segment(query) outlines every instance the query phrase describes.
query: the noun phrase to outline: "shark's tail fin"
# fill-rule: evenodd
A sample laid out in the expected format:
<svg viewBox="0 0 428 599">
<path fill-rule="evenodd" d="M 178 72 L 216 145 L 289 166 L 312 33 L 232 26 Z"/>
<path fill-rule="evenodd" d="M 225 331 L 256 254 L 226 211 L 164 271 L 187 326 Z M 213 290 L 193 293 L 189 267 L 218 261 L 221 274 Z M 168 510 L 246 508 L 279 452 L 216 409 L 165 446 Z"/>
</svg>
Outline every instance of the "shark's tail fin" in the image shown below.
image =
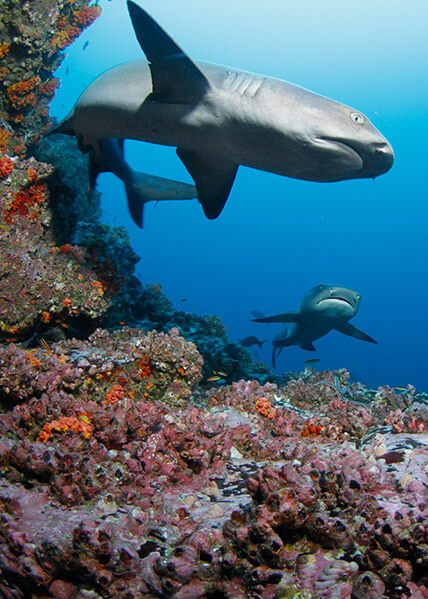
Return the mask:
<svg viewBox="0 0 428 599">
<path fill-rule="evenodd" d="M 141 228 L 143 227 L 143 221 L 144 203 L 151 201 L 180 200 L 198 198 L 196 186 L 172 180 L 143 173 L 134 173 L 132 178 L 126 184 L 126 190 L 129 209 L 134 222 Z"/>
</svg>

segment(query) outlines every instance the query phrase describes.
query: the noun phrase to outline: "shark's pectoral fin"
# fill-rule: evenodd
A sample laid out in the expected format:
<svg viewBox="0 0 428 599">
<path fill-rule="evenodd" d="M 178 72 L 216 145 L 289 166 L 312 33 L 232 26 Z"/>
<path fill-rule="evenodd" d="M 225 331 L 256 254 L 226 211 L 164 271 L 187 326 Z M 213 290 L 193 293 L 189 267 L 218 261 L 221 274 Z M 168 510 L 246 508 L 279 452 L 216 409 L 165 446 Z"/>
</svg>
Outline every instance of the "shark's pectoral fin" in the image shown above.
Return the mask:
<svg viewBox="0 0 428 599">
<path fill-rule="evenodd" d="M 284 313 L 277 315 L 267 317 L 252 319 L 253 322 L 266 323 L 295 323 L 300 322 L 300 314 L 296 312 L 287 312 L 289 313 Z"/>
<path fill-rule="evenodd" d="M 312 343 L 310 341 L 309 343 L 301 344 L 300 347 L 305 350 L 310 351 L 316 351 L 316 349 Z"/>
<path fill-rule="evenodd" d="M 372 343 L 377 344 L 377 341 L 372 338 L 368 335 L 353 325 L 346 321 L 335 323 L 334 329 L 346 335 L 354 337 L 358 339 Z"/>
<path fill-rule="evenodd" d="M 153 98 L 158 101 L 172 103 L 195 103 L 203 97 L 210 87 L 210 83 L 198 67 L 169 36 L 150 15 L 131 0 L 128 0 L 128 9 L 137 39 L 150 64 L 153 89 Z"/>
<path fill-rule="evenodd" d="M 202 204 L 205 215 L 210 219 L 214 219 L 219 216 L 224 206 L 229 194 L 235 178 L 238 167 L 239 166 L 225 160 L 220 156 L 207 153 L 206 154 L 189 149 L 177 148 L 177 153 L 195 182 L 198 193 L 199 200 Z"/>
</svg>

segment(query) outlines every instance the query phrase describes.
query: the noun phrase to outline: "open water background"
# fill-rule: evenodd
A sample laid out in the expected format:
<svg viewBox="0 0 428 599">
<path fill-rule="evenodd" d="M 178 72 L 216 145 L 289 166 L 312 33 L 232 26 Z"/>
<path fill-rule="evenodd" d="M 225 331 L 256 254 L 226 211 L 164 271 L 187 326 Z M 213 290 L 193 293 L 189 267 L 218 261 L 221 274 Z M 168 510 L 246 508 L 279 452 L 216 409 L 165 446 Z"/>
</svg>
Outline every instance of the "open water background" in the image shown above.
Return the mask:
<svg viewBox="0 0 428 599">
<path fill-rule="evenodd" d="M 220 63 L 284 79 L 344 103 L 366 114 L 393 145 L 396 161 L 391 171 L 377 179 L 323 184 L 295 180 L 241 167 L 224 211 L 216 221 L 207 221 L 197 201 L 151 204 L 146 207 L 144 231 L 139 230 L 129 218 L 123 184 L 110 174 L 99 176 L 104 223 L 126 226 L 134 249 L 142 258 L 136 269 L 143 283 L 158 282 L 177 308 L 202 314 L 219 314 L 232 341 L 252 334 L 271 339 L 282 326 L 250 323 L 250 310 L 259 310 L 268 315 L 296 309 L 304 292 L 318 283 L 344 285 L 362 293 L 361 309 L 352 322 L 380 342 L 376 346 L 333 332 L 316 342 L 317 353 L 294 347 L 284 349 L 278 361 L 278 372 L 303 370 L 305 359 L 319 357 L 318 369 L 348 368 L 355 378 L 370 386 L 414 384 L 418 389 L 428 391 L 427 345 L 428 261 L 428 81 L 427 72 L 428 50 L 428 2 L 424 0 L 362 0 L 356 4 L 339 0 L 265 0 L 212 0 L 206 3 L 195 0 L 144 0 L 141 4 L 192 58 Z M 59 119 L 69 112 L 80 93 L 99 73 L 119 63 L 142 58 L 123 0 L 101 0 L 103 14 L 68 50 L 68 55 L 57 75 L 63 80 L 51 111 Z M 134 169 L 191 182 L 174 149 L 131 141 L 126 143 L 126 155 Z M 271 346 L 267 342 L 262 351 L 254 350 L 253 355 L 270 364 Z"/>
</svg>

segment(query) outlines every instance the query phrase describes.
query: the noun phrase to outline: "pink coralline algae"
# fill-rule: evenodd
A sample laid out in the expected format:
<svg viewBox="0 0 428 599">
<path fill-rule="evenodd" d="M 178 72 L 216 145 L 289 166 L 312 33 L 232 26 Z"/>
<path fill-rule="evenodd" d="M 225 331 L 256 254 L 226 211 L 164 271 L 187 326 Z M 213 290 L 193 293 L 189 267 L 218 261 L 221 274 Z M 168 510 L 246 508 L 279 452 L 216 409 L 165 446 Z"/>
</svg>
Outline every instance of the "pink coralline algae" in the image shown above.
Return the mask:
<svg viewBox="0 0 428 599">
<path fill-rule="evenodd" d="M 0 245 L 1 249 L 0 280 L 0 338 L 14 340 L 29 338 L 39 320 L 50 327 L 58 329 L 59 335 L 65 337 L 64 330 L 79 317 L 95 318 L 106 311 L 110 302 L 96 274 L 84 266 L 88 255 L 84 249 L 75 247 L 65 252 L 65 246 L 57 247 L 52 226 L 52 215 L 49 204 L 51 197 L 48 185 L 54 169 L 49 165 L 37 162 L 33 157 L 27 160 L 15 159 L 9 178 L 0 178 Z"/>
<path fill-rule="evenodd" d="M 389 401 L 381 401 L 360 385 L 347 389 L 347 372 L 306 372 L 284 386 L 245 381 L 215 389 L 197 386 L 202 377 L 202 360 L 193 343 L 186 342 L 174 328 L 168 334 L 124 328 L 112 333 L 99 329 L 86 342 L 73 339 L 52 344 L 49 348 L 23 349 L 12 344 L 0 350 L 0 397 L 3 413 L 0 422 L 0 507 L 0 594 L 6 597 L 44 596 L 49 597 L 173 598 L 282 599 L 294 597 L 423 599 L 427 594 L 428 573 L 426 478 L 428 441 L 424 432 L 412 432 L 414 420 L 427 424 L 427 409 L 414 393 L 414 402 L 401 408 L 400 418 L 407 430 L 396 434 L 387 422 L 391 411 Z M 341 397 L 321 380 L 340 384 Z M 303 434 L 318 426 L 317 434 Z M 389 459 L 399 453 L 400 460 Z"/>
</svg>

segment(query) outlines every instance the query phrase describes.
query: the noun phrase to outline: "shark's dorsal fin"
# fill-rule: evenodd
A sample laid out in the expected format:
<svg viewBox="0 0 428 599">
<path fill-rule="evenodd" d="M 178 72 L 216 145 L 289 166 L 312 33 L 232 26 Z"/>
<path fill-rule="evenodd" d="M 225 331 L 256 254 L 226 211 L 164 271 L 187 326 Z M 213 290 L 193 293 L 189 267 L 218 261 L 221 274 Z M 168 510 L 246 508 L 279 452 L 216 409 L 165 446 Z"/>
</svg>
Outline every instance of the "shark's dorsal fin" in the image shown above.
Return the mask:
<svg viewBox="0 0 428 599">
<path fill-rule="evenodd" d="M 334 329 L 346 335 L 348 335 L 358 339 L 372 343 L 377 345 L 377 341 L 372 338 L 368 335 L 350 323 L 346 321 L 342 321 L 334 324 Z"/>
<path fill-rule="evenodd" d="M 219 156 L 187 149 L 177 148 L 177 153 L 195 182 L 198 193 L 199 200 L 203 207 L 205 215 L 210 219 L 214 219 L 218 217 L 222 210 L 227 199 L 234 181 L 238 167 L 238 165 L 225 160 Z"/>
<path fill-rule="evenodd" d="M 282 323 L 295 323 L 300 322 L 301 318 L 299 312 L 287 312 L 289 313 L 284 313 L 277 315 L 260 318 L 252 319 L 252 321 L 262 323 L 275 323 L 273 322 Z"/>
<path fill-rule="evenodd" d="M 152 77 L 153 99 L 161 102 L 174 103 L 194 104 L 200 100 L 210 88 L 210 83 L 198 67 L 158 24 L 148 13 L 131 0 L 127 0 L 128 9 L 137 39 L 149 62 Z"/>
</svg>

